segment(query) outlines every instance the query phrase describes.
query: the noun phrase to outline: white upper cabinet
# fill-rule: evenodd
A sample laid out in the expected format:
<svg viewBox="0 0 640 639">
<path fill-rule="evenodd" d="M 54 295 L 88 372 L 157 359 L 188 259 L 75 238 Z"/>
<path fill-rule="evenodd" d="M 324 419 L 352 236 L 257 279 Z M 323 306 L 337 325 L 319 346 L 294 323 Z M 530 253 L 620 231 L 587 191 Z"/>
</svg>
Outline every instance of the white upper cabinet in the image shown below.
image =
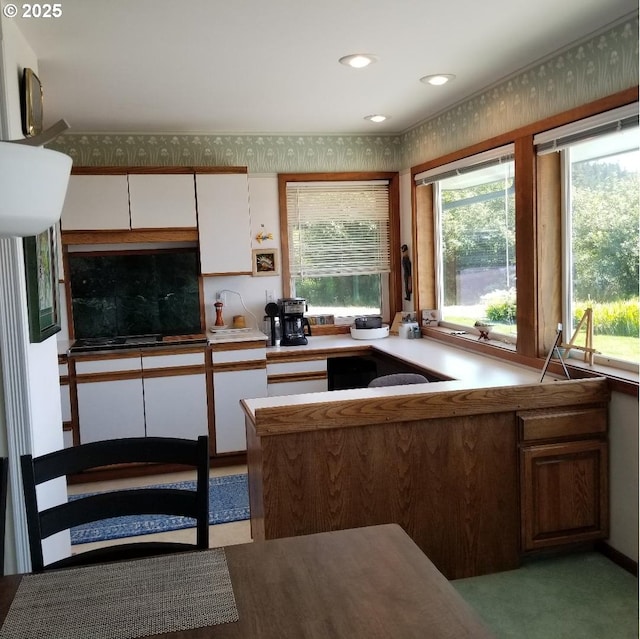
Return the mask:
<svg viewBox="0 0 640 639">
<path fill-rule="evenodd" d="M 236 274 L 240 273 L 251 274 L 252 270 L 251 259 L 251 240 L 248 180 L 246 172 L 232 174 L 196 174 L 196 186 L 201 267 L 202 274 Z"/>
<path fill-rule="evenodd" d="M 129 197 L 127 175 L 71 175 L 63 208 L 61 220 L 61 230 L 125 230 L 130 228 L 129 205 Z"/>
<path fill-rule="evenodd" d="M 196 228 L 197 222 L 193 174 L 179 174 L 175 175 L 161 174 L 156 175 L 140 174 L 129 174 L 129 189 L 131 224 L 131 229 L 172 228 Z"/>
</svg>

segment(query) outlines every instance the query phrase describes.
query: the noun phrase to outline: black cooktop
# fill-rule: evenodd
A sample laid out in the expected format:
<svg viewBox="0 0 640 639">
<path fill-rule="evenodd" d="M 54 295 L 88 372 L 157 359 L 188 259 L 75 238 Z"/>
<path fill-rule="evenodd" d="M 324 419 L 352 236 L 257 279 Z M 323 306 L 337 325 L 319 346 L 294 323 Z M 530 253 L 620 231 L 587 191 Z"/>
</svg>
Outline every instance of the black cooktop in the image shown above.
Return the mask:
<svg viewBox="0 0 640 639">
<path fill-rule="evenodd" d="M 113 350 L 131 348 L 149 347 L 163 344 L 190 343 L 206 343 L 206 337 L 201 337 L 185 336 L 183 340 L 173 337 L 169 340 L 162 335 L 158 334 L 152 335 L 130 336 L 101 337 L 95 338 L 82 338 L 75 341 L 68 351 L 69 354 L 96 351 Z"/>
</svg>

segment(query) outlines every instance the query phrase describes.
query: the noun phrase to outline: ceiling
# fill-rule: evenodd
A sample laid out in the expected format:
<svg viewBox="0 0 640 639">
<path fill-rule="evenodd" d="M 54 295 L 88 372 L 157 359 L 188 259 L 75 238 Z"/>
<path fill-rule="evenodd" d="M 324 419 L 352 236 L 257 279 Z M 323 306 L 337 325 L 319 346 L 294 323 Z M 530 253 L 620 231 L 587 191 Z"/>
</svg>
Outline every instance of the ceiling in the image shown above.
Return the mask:
<svg viewBox="0 0 640 639">
<path fill-rule="evenodd" d="M 62 18 L 17 19 L 17 25 L 38 57 L 38 71 L 44 90 L 45 127 L 64 117 L 75 132 L 137 133 L 299 133 L 382 134 L 401 133 L 453 105 L 627 15 L 637 11 L 637 0 L 438 0 L 126 0 L 62 0 Z M 360 71 L 338 63 L 338 57 L 354 53 L 374 53 L 379 61 Z M 441 87 L 426 85 L 418 79 L 434 73 L 454 73 L 457 79 Z M 380 125 L 369 122 L 364 117 L 378 112 L 390 117 Z"/>
</svg>

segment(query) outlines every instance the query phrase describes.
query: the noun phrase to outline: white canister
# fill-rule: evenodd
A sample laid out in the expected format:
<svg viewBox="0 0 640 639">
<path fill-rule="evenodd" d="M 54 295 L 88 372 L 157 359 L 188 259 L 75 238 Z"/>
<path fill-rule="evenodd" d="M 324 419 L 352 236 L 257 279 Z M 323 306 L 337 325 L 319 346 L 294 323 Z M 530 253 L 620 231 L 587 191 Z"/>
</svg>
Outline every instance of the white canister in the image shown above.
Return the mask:
<svg viewBox="0 0 640 639">
<path fill-rule="evenodd" d="M 417 322 L 402 322 L 399 327 L 399 336 L 403 338 L 411 339 L 420 336 L 420 332 L 419 327 Z"/>
</svg>

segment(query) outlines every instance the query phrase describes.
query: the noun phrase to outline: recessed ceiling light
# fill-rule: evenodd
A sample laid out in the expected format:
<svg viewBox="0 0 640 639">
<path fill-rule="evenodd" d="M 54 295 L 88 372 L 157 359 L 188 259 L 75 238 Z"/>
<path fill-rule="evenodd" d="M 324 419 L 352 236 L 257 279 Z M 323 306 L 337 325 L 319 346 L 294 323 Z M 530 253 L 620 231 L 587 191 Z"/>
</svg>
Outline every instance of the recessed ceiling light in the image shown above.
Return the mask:
<svg viewBox="0 0 640 639">
<path fill-rule="evenodd" d="M 390 118 L 387 116 L 379 114 L 375 114 L 373 115 L 369 115 L 364 118 L 365 119 L 375 123 L 380 123 Z"/>
<path fill-rule="evenodd" d="M 374 55 L 370 54 L 353 54 L 347 56 L 341 57 L 339 60 L 340 63 L 355 68 L 364 68 L 372 63 L 377 61 L 377 59 Z"/>
<path fill-rule="evenodd" d="M 426 84 L 430 84 L 435 86 L 439 86 L 445 84 L 450 81 L 456 78 L 456 76 L 452 74 L 436 74 L 434 75 L 428 75 L 421 78 L 420 77 L 420 81 Z"/>
</svg>

